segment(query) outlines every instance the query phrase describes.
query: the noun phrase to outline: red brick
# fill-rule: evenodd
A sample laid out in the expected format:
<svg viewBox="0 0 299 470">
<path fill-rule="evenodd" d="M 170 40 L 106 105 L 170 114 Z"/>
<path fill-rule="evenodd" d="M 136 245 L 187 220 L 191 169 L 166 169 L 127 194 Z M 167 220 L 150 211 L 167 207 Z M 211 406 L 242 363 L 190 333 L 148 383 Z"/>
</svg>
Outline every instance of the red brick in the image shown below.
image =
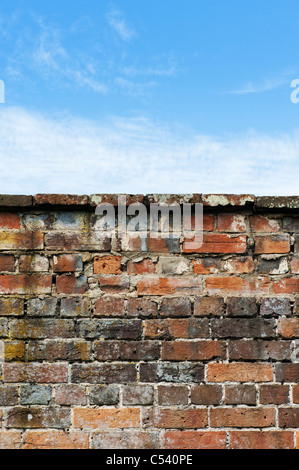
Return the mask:
<svg viewBox="0 0 299 470">
<path fill-rule="evenodd" d="M 216 405 L 220 403 L 222 399 L 222 387 L 217 385 L 198 385 L 191 388 L 191 403 L 198 405 Z"/>
<path fill-rule="evenodd" d="M 140 426 L 140 412 L 139 408 L 101 408 L 97 409 L 91 408 L 78 408 L 73 408 L 73 424 L 74 428 L 91 429 L 116 428 L 136 428 Z"/>
<path fill-rule="evenodd" d="M 104 276 L 100 277 L 99 282 L 100 287 L 103 292 L 110 294 L 114 294 L 126 292 L 129 292 L 130 286 L 130 284 L 129 277 L 125 275 L 109 275 Z"/>
<path fill-rule="evenodd" d="M 216 274 L 220 272 L 221 268 L 221 263 L 220 259 L 214 258 L 201 258 L 203 259 L 198 259 L 192 260 L 194 274 Z"/>
<path fill-rule="evenodd" d="M 97 274 L 121 274 L 121 262 L 122 258 L 120 256 L 108 255 L 106 256 L 98 257 L 94 258 L 94 273 Z"/>
<path fill-rule="evenodd" d="M 254 385 L 225 385 L 225 394 L 224 405 L 236 405 L 241 404 L 252 405 L 256 405 L 256 391 Z"/>
<path fill-rule="evenodd" d="M 145 427 L 170 428 L 205 428 L 208 424 L 208 418 L 207 409 L 189 409 L 183 410 L 177 409 L 159 408 L 157 409 L 153 408 L 151 409 L 145 409 L 143 417 L 143 423 Z"/>
<path fill-rule="evenodd" d="M 290 249 L 290 237 L 287 233 L 283 235 L 276 235 L 260 236 L 256 236 L 255 241 L 255 254 L 272 254 L 289 253 Z"/>
<path fill-rule="evenodd" d="M 86 405 L 86 400 L 87 402 L 85 387 L 80 385 L 68 384 L 63 384 L 58 386 L 55 390 L 55 403 L 61 405 Z"/>
<path fill-rule="evenodd" d="M 287 431 L 229 431 L 229 439 L 230 445 L 228 446 L 232 449 L 277 449 L 294 449 L 294 437 L 293 432 Z"/>
<path fill-rule="evenodd" d="M 92 449 L 155 449 L 159 448 L 159 436 L 156 431 L 152 432 L 146 431 L 137 431 L 129 429 L 118 431 L 119 430 L 93 433 L 92 436 Z"/>
<path fill-rule="evenodd" d="M 162 348 L 161 355 L 162 360 L 183 361 L 188 360 L 186 361 L 198 360 L 196 361 L 206 360 L 225 359 L 226 351 L 225 342 L 217 341 L 168 341 L 162 343 Z"/>
<path fill-rule="evenodd" d="M 289 403 L 289 386 L 283 385 L 261 385 L 260 388 L 260 403 L 263 404 L 285 404 Z"/>
<path fill-rule="evenodd" d="M 189 298 L 180 297 L 178 298 L 163 298 L 160 311 L 160 315 L 164 317 L 181 317 L 190 316 L 191 314 L 191 303 Z"/>
<path fill-rule="evenodd" d="M 186 319 L 168 319 L 162 320 L 144 320 L 144 332 L 145 338 L 155 339 L 174 338 L 189 338 L 189 321 Z"/>
<path fill-rule="evenodd" d="M 158 308 L 157 303 L 149 299 L 143 298 L 130 298 L 127 302 L 127 315 L 131 317 L 136 317 L 136 316 L 141 318 L 146 317 L 156 317 L 158 313 Z"/>
<path fill-rule="evenodd" d="M 120 298 L 113 297 L 107 296 L 109 297 L 103 297 L 97 300 L 95 304 L 94 311 L 94 316 L 111 317 L 120 317 L 124 316 L 124 299 Z"/>
<path fill-rule="evenodd" d="M 20 218 L 18 214 L 14 213 L 0 213 L 0 229 L 20 229 Z"/>
<path fill-rule="evenodd" d="M 162 445 L 161 443 L 163 449 L 226 449 L 226 431 L 203 431 L 205 432 L 197 431 L 186 431 L 166 431 L 162 438 Z"/>
<path fill-rule="evenodd" d="M 177 253 L 179 252 L 179 248 L 180 242 L 178 238 L 155 238 L 147 237 L 146 243 L 147 245 L 147 251 L 151 252 L 164 253 L 172 252 Z"/>
<path fill-rule="evenodd" d="M 24 255 L 20 256 L 19 261 L 19 271 L 22 272 L 47 272 L 49 269 L 49 262 L 47 257 L 37 254 L 33 254 L 31 255 Z"/>
<path fill-rule="evenodd" d="M 89 199 L 87 195 L 80 195 L 60 194 L 36 194 L 33 198 L 33 206 L 40 205 L 71 205 L 69 206 L 80 205 L 78 206 L 89 204 Z"/>
<path fill-rule="evenodd" d="M 223 382 L 227 381 L 240 382 L 271 382 L 273 378 L 273 373 L 271 365 L 266 363 L 218 363 L 210 363 L 207 367 L 207 377 L 209 382 Z"/>
<path fill-rule="evenodd" d="M 297 404 L 299 404 L 299 385 L 294 385 L 292 386 L 293 398 L 293 402 Z"/>
<path fill-rule="evenodd" d="M 15 263 L 14 256 L 12 255 L 2 255 L 1 253 L 0 258 L 0 271 L 3 272 L 7 271 L 8 272 L 14 272 L 14 267 Z"/>
<path fill-rule="evenodd" d="M 240 214 L 234 214 L 222 213 L 224 214 L 219 214 L 217 217 L 217 231 L 230 232 L 245 232 L 246 230 L 245 216 Z"/>
<path fill-rule="evenodd" d="M 281 227 L 281 223 L 278 219 L 270 218 L 265 216 L 259 215 L 253 215 L 251 216 L 250 217 L 250 222 L 251 228 L 253 232 L 276 232 L 280 231 Z"/>
<path fill-rule="evenodd" d="M 299 426 L 299 408 L 293 407 L 285 407 L 278 409 L 278 426 L 282 428 L 298 428 Z"/>
<path fill-rule="evenodd" d="M 7 422 L 6 424 L 8 428 L 47 428 L 49 427 L 61 429 L 70 427 L 71 423 L 70 408 L 42 407 L 16 407 L 8 409 L 7 413 Z"/>
<path fill-rule="evenodd" d="M 270 427 L 275 425 L 275 408 L 263 408 L 265 409 L 257 408 L 245 408 L 215 408 L 210 410 L 210 423 L 211 427 L 232 427 L 241 428 L 245 427 L 249 428 L 253 427 L 254 428 Z"/>
<path fill-rule="evenodd" d="M 299 318 L 279 318 L 278 321 L 277 327 L 277 331 L 279 335 L 285 338 L 299 338 Z"/>
<path fill-rule="evenodd" d="M 130 275 L 134 274 L 138 275 L 145 274 L 154 274 L 156 269 L 155 264 L 151 259 L 147 258 L 141 261 L 137 262 L 129 261 L 127 267 L 127 273 Z"/>
<path fill-rule="evenodd" d="M 137 282 L 137 295 L 170 295 L 174 294 L 179 295 L 196 295 L 202 292 L 202 283 L 201 279 L 193 278 L 181 278 L 148 278 L 145 280 L 141 280 Z"/>
<path fill-rule="evenodd" d="M 286 278 L 276 282 L 273 282 L 273 292 L 276 294 L 282 294 L 280 293 L 286 294 L 290 294 L 294 295 L 295 294 L 299 294 L 299 278 L 297 277 L 292 277 L 290 278 Z"/>
<path fill-rule="evenodd" d="M 222 316 L 224 313 L 224 301 L 222 298 L 216 297 L 204 297 L 200 298 L 196 298 L 194 304 L 194 315 L 197 316 Z"/>
<path fill-rule="evenodd" d="M 254 270 L 254 262 L 252 257 L 248 256 L 246 257 L 242 257 L 234 258 L 227 260 L 223 262 L 223 269 L 229 273 L 232 274 L 249 274 L 253 272 Z"/>
<path fill-rule="evenodd" d="M 22 447 L 22 436 L 20 431 L 0 431 L 0 448 L 1 450 L 8 449 L 21 449 Z"/>
<path fill-rule="evenodd" d="M 0 294 L 24 294 L 28 295 L 41 294 L 51 294 L 52 279 L 52 275 L 40 275 L 36 274 L 28 275 L 13 274 L 11 275 L 0 275 Z"/>
<path fill-rule="evenodd" d="M 88 285 L 86 276 L 82 275 L 78 277 L 74 275 L 68 275 L 64 274 L 56 277 L 56 289 L 58 294 L 84 294 L 88 289 Z"/>
<path fill-rule="evenodd" d="M 186 244 L 194 240 L 190 239 L 185 239 L 183 247 L 183 251 L 186 253 L 245 253 L 247 249 L 247 238 L 245 235 L 237 236 L 233 236 L 225 234 L 203 234 L 203 242 L 201 246 L 196 248 L 190 247 L 192 248 L 187 248 Z"/>
<path fill-rule="evenodd" d="M 203 231 L 213 231 L 214 227 L 214 216 L 210 214 L 203 214 Z M 191 229 L 192 231 L 195 230 L 195 215 L 192 214 L 191 217 Z"/>
<path fill-rule="evenodd" d="M 158 405 L 187 405 L 188 403 L 188 387 L 183 385 L 158 385 Z"/>
<path fill-rule="evenodd" d="M 248 280 L 240 277 L 232 276 L 227 277 L 206 277 L 206 287 L 209 294 L 222 293 L 229 293 L 256 294 L 258 295 L 263 293 L 265 294 L 269 294 L 269 283 L 270 281 L 268 277 L 261 278 L 253 277 L 249 278 Z"/>
<path fill-rule="evenodd" d="M 293 256 L 291 260 L 290 266 L 291 268 L 291 272 L 294 274 L 299 274 L 299 256 Z"/>
<path fill-rule="evenodd" d="M 27 430 L 24 434 L 23 438 L 24 442 L 23 449 L 89 449 L 89 434 L 84 432 L 76 431 L 69 431 L 71 432 L 49 430 L 43 431 L 40 430 L 38 431 Z"/>
<path fill-rule="evenodd" d="M 83 266 L 82 259 L 81 255 L 75 254 L 62 254 L 53 257 L 53 271 L 56 272 L 72 272 L 81 271 L 83 270 Z"/>
<path fill-rule="evenodd" d="M 44 245 L 43 233 L 39 232 L 14 232 L 0 231 L 0 250 L 39 250 L 43 249 Z"/>
<path fill-rule="evenodd" d="M 4 364 L 3 369 L 3 376 L 4 382 L 12 383 L 25 382 L 48 383 L 54 383 L 67 382 L 68 378 L 68 369 L 67 365 L 63 364 L 28 364 L 16 363 L 14 364 Z"/>
</svg>

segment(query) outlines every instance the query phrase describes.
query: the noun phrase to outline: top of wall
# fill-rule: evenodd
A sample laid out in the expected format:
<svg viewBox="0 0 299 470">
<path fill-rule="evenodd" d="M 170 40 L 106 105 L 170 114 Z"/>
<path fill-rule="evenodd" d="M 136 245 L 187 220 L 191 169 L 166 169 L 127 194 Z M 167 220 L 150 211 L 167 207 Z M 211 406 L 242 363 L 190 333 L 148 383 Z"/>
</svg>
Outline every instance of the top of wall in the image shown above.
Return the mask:
<svg viewBox="0 0 299 470">
<path fill-rule="evenodd" d="M 137 195 L 127 194 L 126 199 L 127 205 L 136 202 L 141 202 L 146 205 L 153 203 L 165 203 L 169 204 L 178 203 L 201 203 L 208 208 L 219 208 L 224 210 L 237 208 L 250 209 L 257 212 L 266 210 L 273 211 L 279 211 L 283 210 L 292 211 L 297 211 L 299 208 L 299 196 L 256 196 L 248 194 L 195 194 L 159 194 Z M 99 204 L 105 202 L 117 206 L 118 202 L 118 194 L 101 194 L 83 195 L 61 194 L 37 194 L 33 196 L 27 195 L 0 195 L 0 208 L 32 208 L 52 206 L 72 207 L 93 208 Z"/>
</svg>

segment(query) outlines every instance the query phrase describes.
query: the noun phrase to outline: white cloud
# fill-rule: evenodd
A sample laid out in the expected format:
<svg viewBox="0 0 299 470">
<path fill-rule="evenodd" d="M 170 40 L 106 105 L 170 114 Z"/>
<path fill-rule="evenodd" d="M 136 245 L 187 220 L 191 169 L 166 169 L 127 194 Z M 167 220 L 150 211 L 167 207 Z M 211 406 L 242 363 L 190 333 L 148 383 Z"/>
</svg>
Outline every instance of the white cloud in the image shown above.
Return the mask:
<svg viewBox="0 0 299 470">
<path fill-rule="evenodd" d="M 128 25 L 125 20 L 124 15 L 121 11 L 115 10 L 114 10 L 107 13 L 106 17 L 109 24 L 118 35 L 123 41 L 128 42 L 136 35 L 135 31 L 131 28 Z"/>
<path fill-rule="evenodd" d="M 288 83 L 290 83 L 290 79 L 288 77 L 284 76 L 283 77 L 267 79 L 256 83 L 250 82 L 249 82 L 245 84 L 239 89 L 233 90 L 228 92 L 228 94 L 234 94 L 241 95 L 246 94 L 259 93 L 267 91 L 270 91 Z"/>
<path fill-rule="evenodd" d="M 31 194 L 39 192 L 60 193 L 189 193 L 193 192 L 216 193 L 253 193 L 259 195 L 289 195 L 298 194 L 299 169 L 299 133 L 272 137 L 252 132 L 220 139 L 204 135 L 193 135 L 185 129 L 169 128 L 145 119 L 111 119 L 104 124 L 67 116 L 57 120 L 19 108 L 10 108 L 3 104 L 0 110 L 0 193 L 17 194 Z"/>
</svg>

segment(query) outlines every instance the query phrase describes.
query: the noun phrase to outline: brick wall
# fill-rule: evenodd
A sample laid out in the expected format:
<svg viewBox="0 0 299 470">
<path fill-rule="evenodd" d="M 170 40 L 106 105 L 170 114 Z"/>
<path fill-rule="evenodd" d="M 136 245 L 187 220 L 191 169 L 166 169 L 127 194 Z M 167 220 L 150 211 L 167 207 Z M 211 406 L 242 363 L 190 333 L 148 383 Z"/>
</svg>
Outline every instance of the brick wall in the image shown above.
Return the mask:
<svg viewBox="0 0 299 470">
<path fill-rule="evenodd" d="M 187 248 L 183 239 L 164 240 L 150 239 L 99 240 L 96 236 L 95 205 L 104 201 L 117 205 L 117 195 L 78 196 L 66 195 L 0 196 L 0 335 L 4 349 L 0 388 L 1 448 L 195 448 L 299 448 L 299 240 L 299 197 L 256 197 L 249 195 L 195 195 L 174 196 L 129 196 L 128 202 L 196 202 L 204 203 L 204 244 L 194 252 Z"/>
</svg>

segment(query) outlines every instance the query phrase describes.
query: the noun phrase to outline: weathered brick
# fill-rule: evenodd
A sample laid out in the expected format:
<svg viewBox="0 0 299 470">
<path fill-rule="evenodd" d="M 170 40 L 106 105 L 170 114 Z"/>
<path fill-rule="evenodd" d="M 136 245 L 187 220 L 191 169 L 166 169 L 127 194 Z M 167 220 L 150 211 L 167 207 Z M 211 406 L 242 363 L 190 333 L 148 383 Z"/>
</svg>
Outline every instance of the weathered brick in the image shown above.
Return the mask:
<svg viewBox="0 0 299 470">
<path fill-rule="evenodd" d="M 293 256 L 290 263 L 291 272 L 294 274 L 299 274 L 299 256 Z"/>
<path fill-rule="evenodd" d="M 73 275 L 67 275 L 63 274 L 56 278 L 56 289 L 58 294 L 83 294 L 87 292 L 88 286 L 87 277 L 84 275 L 77 277 Z"/>
<path fill-rule="evenodd" d="M 29 231 L 35 231 L 50 230 L 53 228 L 54 218 L 53 214 L 46 213 L 42 213 L 36 214 L 29 213 L 23 215 L 22 220 L 24 228 Z"/>
<path fill-rule="evenodd" d="M 195 299 L 194 306 L 194 315 L 197 316 L 222 316 L 224 313 L 224 302 L 223 298 L 217 297 L 200 297 Z"/>
<path fill-rule="evenodd" d="M 134 340 L 140 339 L 142 330 L 141 327 L 141 320 L 137 319 L 83 319 L 78 321 L 77 326 L 77 334 L 81 337 L 88 339 L 129 339 Z"/>
<path fill-rule="evenodd" d="M 299 426 L 299 408 L 289 407 L 287 408 L 282 408 L 278 409 L 278 423 L 279 427 L 286 428 L 298 428 Z"/>
<path fill-rule="evenodd" d="M 290 249 L 290 238 L 288 234 L 281 235 L 277 235 L 257 236 L 255 238 L 255 254 L 258 254 L 289 253 Z"/>
<path fill-rule="evenodd" d="M 298 404 L 299 402 L 299 385 L 293 385 L 292 388 L 293 403 L 294 403 Z"/>
<path fill-rule="evenodd" d="M 21 449 L 22 447 L 22 436 L 21 432 L 17 431 L 0 431 L 0 448 L 1 450 L 8 449 Z"/>
<path fill-rule="evenodd" d="M 284 338 L 299 338 L 299 318 L 280 318 L 278 321 L 277 328 L 278 335 Z"/>
<path fill-rule="evenodd" d="M 191 319 L 170 319 L 156 320 L 156 319 L 144 321 L 144 333 L 146 338 L 155 339 L 164 339 L 187 338 L 193 339 L 198 338 L 205 338 L 209 336 L 209 330 L 208 319 L 199 319 L 193 318 Z"/>
<path fill-rule="evenodd" d="M 65 232 L 50 232 L 45 235 L 45 242 L 47 250 L 72 251 L 94 251 L 98 252 L 103 251 L 109 251 L 111 247 L 111 243 L 110 239 L 106 238 L 99 238 L 96 234 L 90 233 L 76 232 L 74 231 L 69 233 Z"/>
<path fill-rule="evenodd" d="M 58 405 L 86 405 L 87 400 L 86 395 L 85 387 L 80 385 L 68 384 L 60 384 L 55 389 L 55 403 Z"/>
<path fill-rule="evenodd" d="M 124 316 L 124 310 L 125 306 L 124 304 L 124 300 L 125 299 L 108 296 L 99 299 L 96 301 L 94 309 L 94 316 L 111 317 L 120 317 Z"/>
<path fill-rule="evenodd" d="M 135 385 L 131 386 L 123 386 L 123 405 L 152 405 L 154 401 L 154 388 L 149 385 Z"/>
<path fill-rule="evenodd" d="M 28 316 L 37 317 L 55 316 L 57 312 L 57 308 L 58 302 L 56 298 L 48 297 L 49 298 L 39 299 L 40 298 L 32 299 L 28 300 L 27 307 L 27 314 Z"/>
<path fill-rule="evenodd" d="M 130 288 L 130 280 L 128 276 L 124 275 L 120 276 L 120 275 L 109 275 L 104 276 L 100 277 L 99 281 L 99 285 L 101 289 L 104 293 L 111 294 L 125 293 L 129 292 Z"/>
<path fill-rule="evenodd" d="M 293 449 L 294 445 L 294 439 L 293 432 L 287 431 L 230 431 L 229 433 L 230 449 Z"/>
<path fill-rule="evenodd" d="M 206 277 L 206 288 L 209 294 L 225 293 L 225 292 L 229 293 L 252 294 L 250 295 L 269 294 L 269 277 L 259 278 L 252 277 L 249 279 L 245 279 L 240 277 L 234 276 L 227 277 Z"/>
<path fill-rule="evenodd" d="M 202 283 L 201 279 L 195 278 L 182 277 L 174 278 L 150 278 L 150 277 L 145 280 L 137 281 L 137 295 L 154 295 L 158 296 L 163 295 L 199 295 L 202 291 Z"/>
<path fill-rule="evenodd" d="M 179 238 L 175 237 L 163 238 L 159 238 L 147 237 L 146 242 L 147 250 L 148 252 L 165 253 L 179 253 L 180 249 L 180 242 Z M 143 251 L 142 249 L 139 251 Z"/>
<path fill-rule="evenodd" d="M 192 260 L 194 274 L 218 274 L 221 270 L 221 260 L 216 258 L 201 258 L 203 259 L 198 259 Z"/>
<path fill-rule="evenodd" d="M 189 260 L 185 258 L 181 257 L 160 257 L 159 260 L 158 267 L 158 271 L 162 274 L 170 275 L 183 274 L 190 272 L 191 268 L 191 264 Z"/>
<path fill-rule="evenodd" d="M 222 397 L 222 387 L 217 385 L 199 385 L 191 388 L 191 403 L 198 405 L 216 405 L 221 403 Z"/>
<path fill-rule="evenodd" d="M 242 338 L 274 338 L 276 334 L 275 331 L 275 319 L 247 318 L 234 318 L 214 319 L 214 317 L 211 321 L 211 325 L 212 337 L 217 338 L 225 338 L 229 337 Z"/>
<path fill-rule="evenodd" d="M 151 363 L 140 363 L 140 382 L 169 382 L 178 383 L 182 382 L 186 383 L 203 381 L 204 377 L 204 367 L 202 364 L 190 363 L 191 362 L 179 363 L 164 362 L 155 364 Z"/>
<path fill-rule="evenodd" d="M 288 271 L 288 265 L 287 258 L 283 257 L 275 259 L 267 259 L 261 258 L 258 260 L 257 267 L 259 273 L 262 274 L 269 274 L 273 275 L 280 274 L 286 274 Z M 269 255 L 265 255 L 263 256 L 267 256 Z"/>
<path fill-rule="evenodd" d="M 5 362 L 22 361 L 26 360 L 25 359 L 25 343 L 21 341 L 5 341 L 4 344 L 4 358 Z"/>
<path fill-rule="evenodd" d="M 187 386 L 183 385 L 182 386 L 178 385 L 158 385 L 158 405 L 187 405 L 188 403 L 188 390 Z"/>
<path fill-rule="evenodd" d="M 241 194 L 243 195 L 229 194 L 202 194 L 202 201 L 204 206 L 213 207 L 219 207 L 219 208 L 228 206 L 237 207 L 241 207 L 252 206 L 255 201 L 255 197 L 253 195 Z"/>
<path fill-rule="evenodd" d="M 219 432 L 213 431 L 179 431 L 176 430 L 172 431 L 167 431 L 163 434 L 162 441 L 162 448 L 165 449 L 226 449 L 226 431 L 220 431 Z"/>
<path fill-rule="evenodd" d="M 38 319 L 30 318 L 22 321 L 16 320 L 11 320 L 10 325 L 11 338 L 21 339 L 28 338 L 36 339 L 53 338 L 70 338 L 74 336 L 74 324 L 72 320 L 39 318 Z"/>
<path fill-rule="evenodd" d="M 136 361 L 150 361 L 159 359 L 160 353 L 160 346 L 158 341 L 109 341 L 94 341 L 94 350 L 95 358 L 100 361 L 115 361 L 119 360 Z"/>
<path fill-rule="evenodd" d="M 261 385 L 260 388 L 260 397 L 259 399 L 261 404 L 285 404 L 289 403 L 289 386 L 281 385 Z"/>
<path fill-rule="evenodd" d="M 299 363 L 282 363 L 280 364 L 276 364 L 275 366 L 276 378 L 276 382 L 293 382 L 295 383 L 299 381 Z"/>
<path fill-rule="evenodd" d="M 66 341 L 48 340 L 42 342 L 38 341 L 29 341 L 27 348 L 27 361 L 37 361 L 46 360 L 55 361 L 59 360 L 70 361 L 89 361 L 91 358 L 91 343 L 80 339 L 71 339 Z"/>
<path fill-rule="evenodd" d="M 24 443 L 23 445 L 23 449 L 89 449 L 89 434 L 79 431 L 64 431 L 50 430 L 36 431 L 28 430 L 24 433 L 23 438 Z"/>
<path fill-rule="evenodd" d="M 49 269 L 49 263 L 48 258 L 42 255 L 37 254 L 33 254 L 31 255 L 21 255 L 19 259 L 19 271 L 22 272 L 47 272 Z"/>
<path fill-rule="evenodd" d="M 39 232 L 14 232 L 0 231 L 0 251 L 7 250 L 41 250 L 44 246 L 44 242 L 43 233 Z"/>
<path fill-rule="evenodd" d="M 224 382 L 228 381 L 237 382 L 268 382 L 272 381 L 273 377 L 273 373 L 272 368 L 270 364 L 260 363 L 209 363 L 207 366 L 207 377 L 208 381 L 213 382 Z"/>
<path fill-rule="evenodd" d="M 140 410 L 137 408 L 131 408 L 129 407 L 120 409 L 102 408 L 98 409 L 90 408 L 82 408 L 78 407 L 73 409 L 73 425 L 75 428 L 92 429 L 119 428 L 137 428 L 140 424 Z"/>
<path fill-rule="evenodd" d="M 25 382 L 48 383 L 54 383 L 67 382 L 68 378 L 68 369 L 67 365 L 63 364 L 54 364 L 48 363 L 39 364 L 16 363 L 12 364 L 3 364 L 3 378 L 4 382 L 11 383 Z"/>
<path fill-rule="evenodd" d="M 289 232 L 299 232 L 299 217 L 284 217 L 283 220 L 283 229 Z"/>
<path fill-rule="evenodd" d="M 145 409 L 143 416 L 143 425 L 146 427 L 169 428 L 177 428 L 181 429 L 194 428 L 205 428 L 208 424 L 208 420 L 207 409 L 193 409 L 183 410 L 177 409 L 159 408 L 157 409 L 154 408 L 150 409 Z"/>
<path fill-rule="evenodd" d="M 225 385 L 225 392 L 224 405 L 235 405 L 239 404 L 252 405 L 256 405 L 256 391 L 254 385 Z"/>
<path fill-rule="evenodd" d="M 23 385 L 20 389 L 20 405 L 48 405 L 51 399 L 52 392 L 52 388 L 50 386 L 38 385 Z"/>
<path fill-rule="evenodd" d="M 260 314 L 263 316 L 290 315 L 291 313 L 290 299 L 277 298 L 273 297 L 275 298 L 263 298 L 261 301 Z"/>
<path fill-rule="evenodd" d="M 77 254 L 63 254 L 59 255 L 53 256 L 53 272 L 82 272 L 83 268 L 83 264 L 81 255 Z"/>
<path fill-rule="evenodd" d="M 4 213 L 0 213 L 0 229 L 7 229 L 11 230 L 12 229 L 16 229 L 16 230 L 20 229 L 20 217 L 18 214 L 14 213 L 10 213 L 2 212 Z"/>
<path fill-rule="evenodd" d="M 149 299 L 143 298 L 130 298 L 127 302 L 127 315 L 130 317 L 138 317 L 142 318 L 151 317 L 156 317 L 158 313 L 158 308 L 157 303 Z"/>
<path fill-rule="evenodd" d="M 294 295 L 295 294 L 299 294 L 299 278 L 297 277 L 289 277 L 291 278 L 286 278 L 282 280 L 275 282 L 273 282 L 273 292 L 276 294 L 290 294 Z"/>
<path fill-rule="evenodd" d="M 254 262 L 252 257 L 250 256 L 242 256 L 244 257 L 239 257 L 230 259 L 223 262 L 223 269 L 229 273 L 232 274 L 249 274 L 253 272 L 254 270 Z"/>
<path fill-rule="evenodd" d="M 281 224 L 279 219 L 277 219 L 261 215 L 254 215 L 250 216 L 250 225 L 253 232 L 271 232 L 269 233 L 279 232 L 281 228 Z"/>
<path fill-rule="evenodd" d="M 91 386 L 89 390 L 89 398 L 90 404 L 95 405 L 115 405 L 119 403 L 119 387 L 115 385 L 99 385 L 95 386 Z"/>
<path fill-rule="evenodd" d="M 254 428 L 270 427 L 275 425 L 275 408 L 263 408 L 249 408 L 215 408 L 210 410 L 210 422 L 212 427 L 227 427 L 240 428 L 244 427 L 249 428 L 253 427 Z"/>
<path fill-rule="evenodd" d="M 237 236 L 233 236 L 225 234 L 207 234 L 203 233 L 203 242 L 200 247 L 194 246 L 194 248 L 189 246 L 190 242 L 192 242 L 192 239 L 185 239 L 183 246 L 183 252 L 188 253 L 245 253 L 247 249 L 247 239 L 246 235 Z"/>
<path fill-rule="evenodd" d="M 141 261 L 136 262 L 132 261 L 129 261 L 127 265 L 127 272 L 130 276 L 131 275 L 154 274 L 156 270 L 156 266 L 154 262 L 150 259 L 146 258 Z"/>
<path fill-rule="evenodd" d="M 18 403 L 18 388 L 17 386 L 7 385 L 0 385 L 0 406 L 10 406 L 17 405 Z M 1 440 L 1 435 L 0 438 Z"/>
<path fill-rule="evenodd" d="M 3 207 L 31 207 L 33 199 L 32 196 L 22 195 L 0 195 L 0 205 Z"/>
<path fill-rule="evenodd" d="M 217 219 L 217 231 L 230 232 L 245 232 L 246 230 L 246 222 L 245 215 L 238 214 L 232 213 L 221 213 L 223 214 L 218 214 Z"/>
<path fill-rule="evenodd" d="M 136 382 L 137 376 L 136 366 L 133 364 L 106 364 L 93 363 L 89 364 L 73 364 L 71 367 L 71 382 L 76 384 L 77 383 L 103 384 L 116 383 L 127 383 Z"/>
<path fill-rule="evenodd" d="M 71 419 L 70 415 L 71 411 L 70 408 L 63 408 L 49 407 L 45 408 L 39 407 L 15 407 L 7 410 L 7 421 L 6 426 L 9 428 L 54 428 L 61 429 L 70 427 L 71 423 Z"/>
<path fill-rule="evenodd" d="M 191 303 L 189 298 L 164 298 L 161 304 L 160 315 L 164 317 L 164 316 L 171 317 L 181 317 L 190 316 L 191 314 Z"/>
<path fill-rule="evenodd" d="M 8 274 L 4 275 L 0 275 L 0 294 L 23 294 L 27 295 L 42 294 L 51 294 L 52 279 L 52 275 L 45 275 L 31 274 L 27 275 L 15 274 Z"/>
<path fill-rule="evenodd" d="M 9 255 L 1 254 L 0 257 L 0 272 L 14 272 L 15 268 L 15 262 L 14 257 L 13 255 Z"/>
<path fill-rule="evenodd" d="M 258 360 L 256 361 L 263 360 L 267 361 L 269 360 L 282 361 L 291 359 L 291 341 L 282 341 L 278 340 L 274 341 L 268 340 L 258 340 L 251 339 L 247 340 L 240 340 L 228 341 L 228 354 L 230 360 Z"/>
<path fill-rule="evenodd" d="M 94 273 L 97 274 L 121 274 L 122 270 L 121 269 L 121 261 L 123 259 L 119 256 L 109 255 L 105 255 L 107 256 L 95 257 L 94 260 Z"/>
<path fill-rule="evenodd" d="M 1 298 L 0 301 L 0 316 L 19 316 L 23 315 L 24 309 L 24 301 L 23 299 L 15 298 Z"/>
<path fill-rule="evenodd" d="M 184 361 L 186 360 L 190 361 L 194 360 L 198 361 L 205 360 L 214 360 L 225 359 L 226 351 L 225 342 L 217 341 L 202 341 L 173 341 L 163 342 L 162 345 L 161 356 L 162 360 L 180 361 Z"/>
<path fill-rule="evenodd" d="M 92 449 L 155 449 L 159 448 L 159 433 L 148 431 L 139 431 L 126 429 L 119 431 L 109 431 L 93 433 L 92 438 Z"/>
<path fill-rule="evenodd" d="M 37 194 L 33 196 L 33 206 L 42 205 L 61 205 L 66 206 L 64 205 L 71 206 L 80 206 L 88 204 L 89 200 L 88 195 L 82 195 L 60 194 Z"/>
<path fill-rule="evenodd" d="M 245 297 L 228 297 L 227 300 L 227 316 L 240 317 L 251 317 L 256 315 L 258 310 L 257 304 L 255 298 Z"/>
</svg>

